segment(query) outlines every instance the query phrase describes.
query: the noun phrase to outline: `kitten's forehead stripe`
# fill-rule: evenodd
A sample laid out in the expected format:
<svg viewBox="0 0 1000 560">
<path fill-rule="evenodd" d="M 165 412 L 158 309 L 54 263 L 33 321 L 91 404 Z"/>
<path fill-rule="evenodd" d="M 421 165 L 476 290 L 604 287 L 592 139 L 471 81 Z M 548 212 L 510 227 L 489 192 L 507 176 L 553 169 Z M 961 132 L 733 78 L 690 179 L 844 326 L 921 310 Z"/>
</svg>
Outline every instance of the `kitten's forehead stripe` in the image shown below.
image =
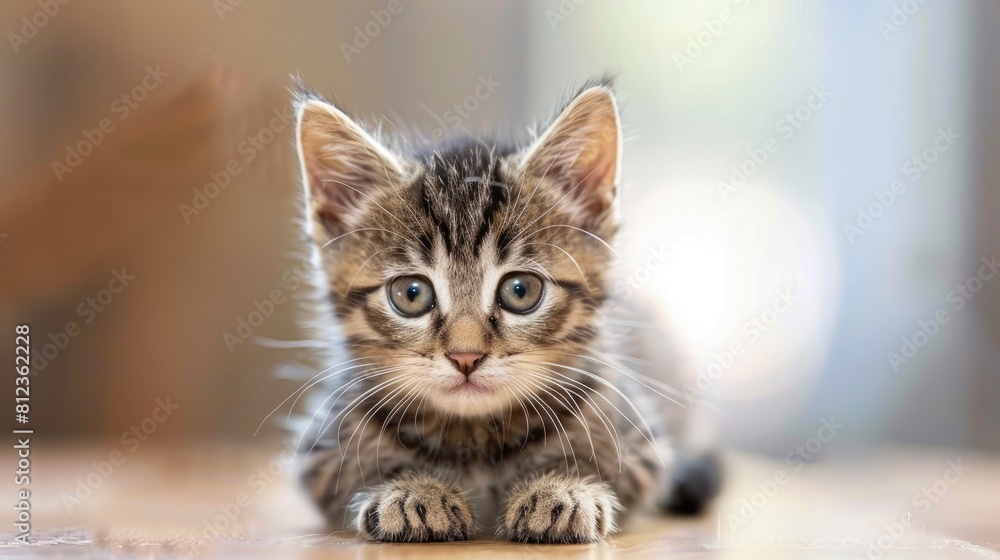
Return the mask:
<svg viewBox="0 0 1000 560">
<path fill-rule="evenodd" d="M 423 210 L 440 234 L 450 255 L 460 251 L 461 257 L 474 258 L 479 252 L 490 231 L 496 213 L 509 199 L 510 188 L 499 175 L 501 159 L 513 153 L 511 148 L 484 149 L 478 143 L 434 152 L 425 158 L 424 178 L 421 184 Z"/>
<path fill-rule="evenodd" d="M 472 247 L 474 254 L 479 252 L 486 237 L 493 225 L 495 215 L 501 207 L 507 204 L 509 200 L 509 191 L 507 187 L 501 183 L 491 180 L 489 192 L 489 200 L 485 208 L 483 209 L 482 222 L 476 234 Z M 495 184 L 500 186 L 493 187 Z"/>
<path fill-rule="evenodd" d="M 426 180 L 422 186 L 422 209 L 424 213 L 432 222 L 438 231 L 439 235 L 445 244 L 445 248 L 448 254 L 452 254 L 454 241 L 452 237 L 452 232 L 450 226 L 447 221 L 439 216 L 436 209 L 437 204 L 430 189 L 430 186 Z"/>
</svg>

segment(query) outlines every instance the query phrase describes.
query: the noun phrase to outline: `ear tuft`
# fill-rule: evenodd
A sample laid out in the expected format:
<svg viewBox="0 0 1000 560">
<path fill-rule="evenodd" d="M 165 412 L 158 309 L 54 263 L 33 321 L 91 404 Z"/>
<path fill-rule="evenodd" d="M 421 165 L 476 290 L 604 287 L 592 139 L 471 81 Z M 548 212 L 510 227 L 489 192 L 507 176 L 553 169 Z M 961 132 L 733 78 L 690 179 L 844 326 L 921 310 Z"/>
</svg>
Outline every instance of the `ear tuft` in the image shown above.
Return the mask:
<svg viewBox="0 0 1000 560">
<path fill-rule="evenodd" d="M 553 180 L 566 192 L 566 198 L 576 203 L 589 224 L 601 223 L 607 216 L 617 221 L 618 205 L 618 188 L 621 172 L 622 135 L 617 104 L 614 93 L 608 84 L 603 83 L 587 88 L 576 96 L 549 127 L 528 149 L 522 161 L 522 168 L 527 176 Z"/>
<path fill-rule="evenodd" d="M 364 211 L 374 189 L 381 185 L 388 185 L 400 179 L 404 173 L 402 161 L 378 142 L 342 112 L 310 89 L 300 86 L 297 96 L 297 143 L 304 181 L 314 215 L 334 235 L 339 235 L 354 227 Z"/>
</svg>

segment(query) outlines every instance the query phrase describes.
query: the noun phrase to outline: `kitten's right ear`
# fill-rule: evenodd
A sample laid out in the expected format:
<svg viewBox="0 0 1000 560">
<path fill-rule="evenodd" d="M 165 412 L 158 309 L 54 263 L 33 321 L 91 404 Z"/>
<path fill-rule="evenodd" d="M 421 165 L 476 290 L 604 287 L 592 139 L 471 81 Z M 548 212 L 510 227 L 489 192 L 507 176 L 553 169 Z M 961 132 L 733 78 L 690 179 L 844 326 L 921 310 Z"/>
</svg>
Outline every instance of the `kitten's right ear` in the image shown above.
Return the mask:
<svg viewBox="0 0 1000 560">
<path fill-rule="evenodd" d="M 372 192 L 377 186 L 393 184 L 404 175 L 402 162 L 342 112 L 327 102 L 313 98 L 306 98 L 298 103 L 297 136 L 298 151 L 305 185 L 308 190 L 312 210 L 333 236 L 342 235 L 356 226 L 372 197 Z"/>
</svg>

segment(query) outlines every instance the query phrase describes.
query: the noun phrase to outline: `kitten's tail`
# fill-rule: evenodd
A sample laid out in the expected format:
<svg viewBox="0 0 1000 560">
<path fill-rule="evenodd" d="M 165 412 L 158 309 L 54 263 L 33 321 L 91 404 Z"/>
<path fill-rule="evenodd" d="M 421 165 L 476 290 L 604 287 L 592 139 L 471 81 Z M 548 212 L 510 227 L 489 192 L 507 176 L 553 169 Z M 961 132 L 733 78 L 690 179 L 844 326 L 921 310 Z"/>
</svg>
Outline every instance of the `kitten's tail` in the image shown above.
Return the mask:
<svg viewBox="0 0 1000 560">
<path fill-rule="evenodd" d="M 697 515 L 703 512 L 714 497 L 718 494 L 721 487 L 723 475 L 721 461 L 716 453 L 709 453 L 697 456 L 680 458 L 674 471 L 667 495 L 662 500 L 659 505 L 664 512 L 676 515 Z"/>
</svg>

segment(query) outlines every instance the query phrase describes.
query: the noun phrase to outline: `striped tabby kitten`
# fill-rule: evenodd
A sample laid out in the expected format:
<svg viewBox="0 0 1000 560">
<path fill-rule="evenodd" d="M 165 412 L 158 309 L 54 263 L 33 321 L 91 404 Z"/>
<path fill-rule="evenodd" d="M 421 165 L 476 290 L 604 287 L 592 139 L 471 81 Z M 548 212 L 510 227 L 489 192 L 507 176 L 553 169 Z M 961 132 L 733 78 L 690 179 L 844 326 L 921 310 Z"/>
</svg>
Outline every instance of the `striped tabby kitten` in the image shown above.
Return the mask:
<svg viewBox="0 0 1000 560">
<path fill-rule="evenodd" d="M 609 353 L 635 347 L 636 335 L 609 336 L 604 312 L 609 295 L 605 274 L 612 262 L 611 241 L 619 225 L 622 136 L 615 96 L 606 80 L 586 86 L 530 145 L 520 150 L 474 142 L 443 145 L 427 151 L 386 147 L 323 98 L 303 88 L 298 105 L 298 149 L 308 195 L 308 218 L 331 315 L 319 319 L 339 331 L 328 335 L 347 355 L 316 379 L 326 379 L 300 447 L 306 451 L 303 482 L 333 525 L 352 523 L 364 537 L 378 541 L 407 542 L 467 540 L 480 528 L 495 528 L 499 538 L 522 542 L 575 543 L 599 541 L 616 530 L 624 513 L 649 500 L 677 511 L 697 511 L 715 492 L 713 464 L 679 462 L 672 430 L 685 423 L 682 407 L 661 397 L 651 376 L 670 366 L 660 362 L 643 374 L 614 361 Z"/>
</svg>

